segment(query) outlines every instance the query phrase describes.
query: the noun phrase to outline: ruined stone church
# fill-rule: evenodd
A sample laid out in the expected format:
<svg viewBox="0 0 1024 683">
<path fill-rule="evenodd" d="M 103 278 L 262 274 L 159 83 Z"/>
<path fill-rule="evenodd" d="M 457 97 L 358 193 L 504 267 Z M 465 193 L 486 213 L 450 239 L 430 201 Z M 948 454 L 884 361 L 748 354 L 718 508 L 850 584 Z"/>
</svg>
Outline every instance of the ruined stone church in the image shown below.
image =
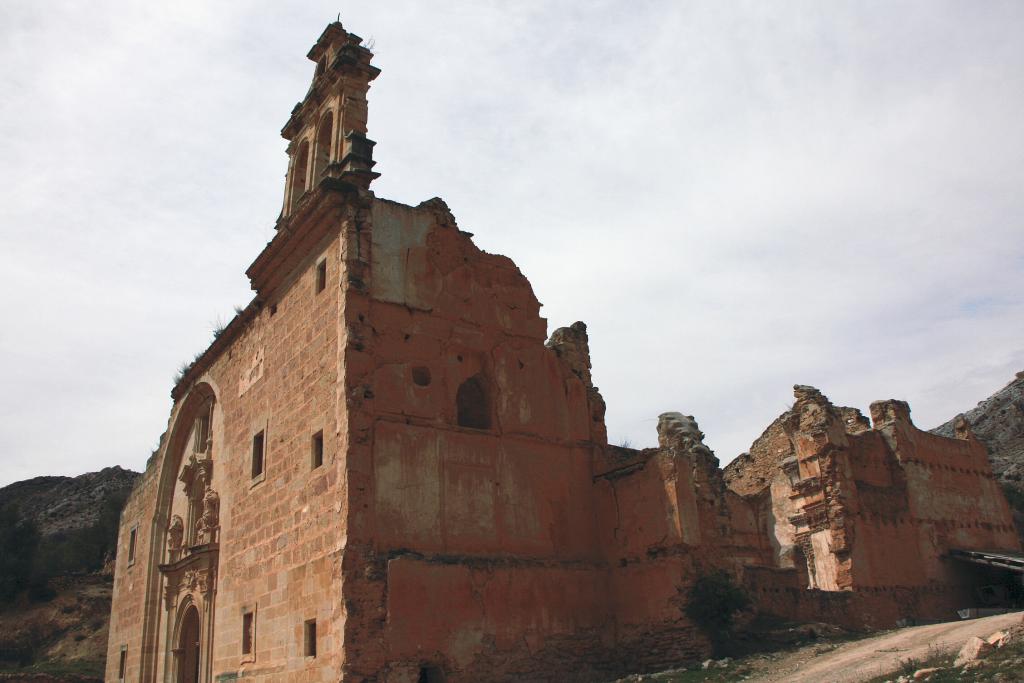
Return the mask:
<svg viewBox="0 0 1024 683">
<path fill-rule="evenodd" d="M 283 209 L 273 238 L 246 271 L 256 295 L 176 383 L 167 431 L 122 512 L 105 678 L 110 682 L 339 681 L 394 683 L 486 681 L 595 681 L 704 658 L 709 638 L 686 617 L 687 592 L 699 576 L 725 571 L 749 593 L 757 609 L 791 619 L 809 618 L 854 626 L 888 626 L 900 619 L 952 617 L 954 609 L 978 603 L 978 586 L 998 584 L 1005 576 L 969 561 L 982 553 L 1020 551 L 1011 516 L 982 448 L 964 421 L 953 440 L 919 431 L 900 400 L 874 403 L 870 422 L 856 410 L 837 407 L 812 387 L 796 387 L 796 402 L 747 453 L 722 472 L 692 417 L 673 412 L 659 416 L 659 448 L 632 450 L 607 444 L 604 401 L 592 381 L 586 327 L 581 322 L 548 333 L 531 285 L 510 259 L 480 251 L 439 198 L 410 207 L 374 196 L 373 143 L 367 135 L 367 92 L 379 72 L 362 40 L 334 22 L 307 54 L 316 65 L 312 85 L 283 128 L 289 159 Z"/>
</svg>

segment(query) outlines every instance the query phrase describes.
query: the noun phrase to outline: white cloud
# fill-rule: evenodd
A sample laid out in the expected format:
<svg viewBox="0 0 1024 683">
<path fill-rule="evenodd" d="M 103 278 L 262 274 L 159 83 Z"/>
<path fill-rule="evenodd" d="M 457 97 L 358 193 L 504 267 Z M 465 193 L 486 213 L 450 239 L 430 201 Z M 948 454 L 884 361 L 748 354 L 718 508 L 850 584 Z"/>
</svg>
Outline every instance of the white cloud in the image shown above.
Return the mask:
<svg viewBox="0 0 1024 683">
<path fill-rule="evenodd" d="M 552 327 L 583 319 L 590 327 L 595 379 L 606 396 L 611 439 L 650 445 L 657 413 L 676 409 L 695 414 L 723 461 L 743 450 L 790 401 L 789 385 L 813 382 L 840 404 L 856 405 L 891 396 L 910 399 L 919 425 L 932 427 L 992 392 L 1024 366 L 1021 331 L 1024 272 L 1024 133 L 1019 125 L 1024 49 L 1016 34 L 1024 9 L 1018 3 L 723 3 L 413 2 L 407 0 L 346 8 L 345 27 L 377 42 L 377 64 L 385 70 L 370 92 L 370 135 L 378 141 L 378 195 L 411 203 L 442 195 L 482 248 L 511 256 L 532 282 Z M 285 159 L 278 131 L 313 74 L 304 54 L 337 9 L 324 2 L 299 8 L 273 3 L 31 3 L 26 0 L 0 6 L 0 182 L 7 192 L 0 208 L 0 282 L 8 296 L 0 343 L 1 483 L 39 474 L 83 472 L 113 463 L 140 469 L 167 419 L 169 382 L 178 364 L 206 345 L 212 322 L 251 296 L 242 272 L 267 240 L 280 207 Z"/>
</svg>

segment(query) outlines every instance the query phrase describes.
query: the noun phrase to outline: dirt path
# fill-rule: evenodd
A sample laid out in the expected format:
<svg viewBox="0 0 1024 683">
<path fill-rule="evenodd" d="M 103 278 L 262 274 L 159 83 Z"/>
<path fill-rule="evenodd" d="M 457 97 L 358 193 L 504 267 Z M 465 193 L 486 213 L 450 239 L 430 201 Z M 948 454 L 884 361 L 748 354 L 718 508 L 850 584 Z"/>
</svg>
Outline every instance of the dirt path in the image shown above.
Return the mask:
<svg viewBox="0 0 1024 683">
<path fill-rule="evenodd" d="M 749 681 L 760 683 L 776 682 L 797 683 L 859 683 L 897 670 L 902 662 L 909 660 L 924 660 L 940 652 L 956 650 L 971 636 L 986 637 L 996 631 L 1022 622 L 1021 612 L 990 617 L 907 628 L 841 645 L 829 652 L 815 654 L 813 649 L 804 649 L 771 662 L 771 672 L 757 672 Z"/>
</svg>

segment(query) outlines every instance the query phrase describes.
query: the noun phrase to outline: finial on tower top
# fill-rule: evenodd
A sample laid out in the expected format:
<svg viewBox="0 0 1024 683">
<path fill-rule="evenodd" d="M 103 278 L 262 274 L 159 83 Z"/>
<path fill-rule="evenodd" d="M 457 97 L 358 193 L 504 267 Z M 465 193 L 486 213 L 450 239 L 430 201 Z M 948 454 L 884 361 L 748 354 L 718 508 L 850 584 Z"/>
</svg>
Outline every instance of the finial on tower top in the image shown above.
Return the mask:
<svg viewBox="0 0 1024 683">
<path fill-rule="evenodd" d="M 325 178 L 336 178 L 366 190 L 379 174 L 373 171 L 372 149 L 375 143 L 366 137 L 368 116 L 366 96 L 371 83 L 381 71 L 370 63 L 374 55 L 359 36 L 346 31 L 339 20 L 328 25 L 306 56 L 317 64 L 310 88 L 302 102 L 296 105 L 282 131 L 282 136 L 290 142 L 288 150 L 290 159 L 283 217 L 293 213 L 299 202 Z"/>
</svg>

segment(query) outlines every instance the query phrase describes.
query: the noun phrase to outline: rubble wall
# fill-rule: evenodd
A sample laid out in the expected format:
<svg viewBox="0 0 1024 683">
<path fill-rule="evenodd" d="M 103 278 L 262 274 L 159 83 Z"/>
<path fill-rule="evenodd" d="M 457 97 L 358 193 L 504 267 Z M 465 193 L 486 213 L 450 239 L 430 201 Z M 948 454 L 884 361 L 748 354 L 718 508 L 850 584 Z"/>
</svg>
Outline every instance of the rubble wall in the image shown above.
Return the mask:
<svg viewBox="0 0 1024 683">
<path fill-rule="evenodd" d="M 916 587 L 900 586 L 878 587 L 849 591 L 829 591 L 807 588 L 804 580 L 797 570 L 750 566 L 744 570 L 744 585 L 759 611 L 796 622 L 824 622 L 857 631 L 893 628 L 898 625 L 934 620 L 948 621 L 957 619 L 956 610 L 972 603 L 974 599 L 970 585 Z"/>
</svg>

